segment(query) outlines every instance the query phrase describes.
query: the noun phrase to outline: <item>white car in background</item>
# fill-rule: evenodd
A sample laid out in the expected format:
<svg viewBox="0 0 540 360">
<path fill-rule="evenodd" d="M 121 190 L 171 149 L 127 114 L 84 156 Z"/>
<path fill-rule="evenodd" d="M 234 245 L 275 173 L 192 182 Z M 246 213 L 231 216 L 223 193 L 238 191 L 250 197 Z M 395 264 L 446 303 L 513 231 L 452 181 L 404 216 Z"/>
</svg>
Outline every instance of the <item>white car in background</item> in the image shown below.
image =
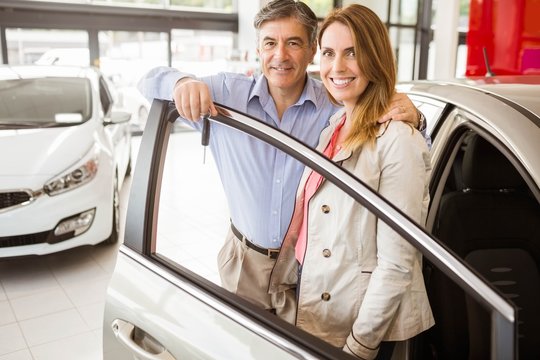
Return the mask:
<svg viewBox="0 0 540 360">
<path fill-rule="evenodd" d="M 122 112 L 113 112 L 113 98 L 107 81 L 97 69 L 89 67 L 31 66 L 0 66 L 0 176 L 0 257 L 47 254 L 83 245 L 117 241 L 119 229 L 119 192 L 125 177 L 131 170 L 131 135 L 129 126 L 130 114 Z"/>
</svg>

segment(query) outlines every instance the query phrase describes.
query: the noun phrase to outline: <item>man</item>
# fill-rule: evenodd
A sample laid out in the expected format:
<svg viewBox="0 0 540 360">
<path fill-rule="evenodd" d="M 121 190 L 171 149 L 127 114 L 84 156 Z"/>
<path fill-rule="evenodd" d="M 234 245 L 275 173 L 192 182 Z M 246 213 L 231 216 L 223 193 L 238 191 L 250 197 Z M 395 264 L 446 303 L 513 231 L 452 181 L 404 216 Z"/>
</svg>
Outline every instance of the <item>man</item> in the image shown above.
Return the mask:
<svg viewBox="0 0 540 360">
<path fill-rule="evenodd" d="M 338 107 L 331 103 L 321 82 L 307 76 L 306 70 L 316 53 L 317 18 L 310 8 L 302 2 L 291 0 L 273 0 L 260 10 L 254 22 L 258 37 L 257 52 L 261 62 L 262 75 L 256 78 L 234 73 L 222 73 L 197 79 L 169 68 L 157 68 L 150 71 L 139 83 L 139 89 L 148 98 L 174 99 L 179 114 L 198 130 L 202 128 L 201 116 L 208 113 L 217 115 L 214 101 L 251 115 L 288 133 L 313 147 L 317 145 L 320 133 Z M 273 147 L 228 127 L 212 124 L 210 146 L 222 180 L 230 211 L 231 229 L 218 256 L 218 264 L 223 287 L 266 309 L 271 310 L 285 318 L 294 314 L 294 309 L 285 309 L 282 304 L 294 303 L 268 295 L 268 280 L 292 214 L 297 187 L 303 170 L 303 165 Z M 395 94 L 390 112 L 382 120 L 405 120 L 417 125 L 419 120 L 417 111 L 405 95 Z"/>
</svg>

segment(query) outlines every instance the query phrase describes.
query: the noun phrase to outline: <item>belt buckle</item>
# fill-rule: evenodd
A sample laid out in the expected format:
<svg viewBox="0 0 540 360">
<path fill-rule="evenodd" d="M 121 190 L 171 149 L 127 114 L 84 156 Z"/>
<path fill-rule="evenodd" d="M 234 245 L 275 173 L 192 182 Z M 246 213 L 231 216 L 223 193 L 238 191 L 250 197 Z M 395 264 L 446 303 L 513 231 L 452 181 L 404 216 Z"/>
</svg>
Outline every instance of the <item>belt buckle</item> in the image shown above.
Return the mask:
<svg viewBox="0 0 540 360">
<path fill-rule="evenodd" d="M 267 249 L 268 252 L 267 255 L 269 258 L 273 258 L 274 253 L 275 255 L 276 259 L 280 251 L 280 249 Z"/>
</svg>

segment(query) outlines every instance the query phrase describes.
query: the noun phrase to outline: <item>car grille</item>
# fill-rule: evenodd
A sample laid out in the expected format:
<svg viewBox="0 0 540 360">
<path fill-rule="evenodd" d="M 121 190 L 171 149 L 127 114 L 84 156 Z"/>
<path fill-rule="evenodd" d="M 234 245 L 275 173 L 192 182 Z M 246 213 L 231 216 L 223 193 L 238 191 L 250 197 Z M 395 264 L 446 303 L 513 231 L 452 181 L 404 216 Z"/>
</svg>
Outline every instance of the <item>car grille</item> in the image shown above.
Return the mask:
<svg viewBox="0 0 540 360">
<path fill-rule="evenodd" d="M 51 231 L 46 231 L 38 233 L 21 235 L 13 236 L 0 237 L 0 248 L 9 247 L 29 245 L 48 242 L 47 240 Z"/>
<path fill-rule="evenodd" d="M 1 248 L 30 245 L 42 243 L 46 243 L 53 244 L 64 241 L 68 240 L 74 237 L 74 232 L 70 232 L 60 235 L 54 235 L 54 230 L 49 230 L 51 231 L 46 231 L 37 233 L 11 236 L 0 237 L 0 248 Z"/>
<path fill-rule="evenodd" d="M 29 191 L 19 190 L 21 191 L 4 192 L 0 192 L 0 211 L 8 208 L 24 204 L 32 200 L 32 193 Z"/>
</svg>

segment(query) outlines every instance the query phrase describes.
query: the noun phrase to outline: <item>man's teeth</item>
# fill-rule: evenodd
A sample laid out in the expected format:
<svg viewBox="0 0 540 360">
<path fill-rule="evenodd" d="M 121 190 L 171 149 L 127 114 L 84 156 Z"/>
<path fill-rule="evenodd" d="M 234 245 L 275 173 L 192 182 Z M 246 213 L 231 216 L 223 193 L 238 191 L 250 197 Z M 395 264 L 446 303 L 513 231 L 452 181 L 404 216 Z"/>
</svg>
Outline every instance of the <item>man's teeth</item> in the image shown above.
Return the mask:
<svg viewBox="0 0 540 360">
<path fill-rule="evenodd" d="M 354 79 L 350 78 L 347 78 L 349 79 L 332 79 L 333 83 L 335 83 L 337 85 L 344 85 L 349 83 Z"/>
</svg>

